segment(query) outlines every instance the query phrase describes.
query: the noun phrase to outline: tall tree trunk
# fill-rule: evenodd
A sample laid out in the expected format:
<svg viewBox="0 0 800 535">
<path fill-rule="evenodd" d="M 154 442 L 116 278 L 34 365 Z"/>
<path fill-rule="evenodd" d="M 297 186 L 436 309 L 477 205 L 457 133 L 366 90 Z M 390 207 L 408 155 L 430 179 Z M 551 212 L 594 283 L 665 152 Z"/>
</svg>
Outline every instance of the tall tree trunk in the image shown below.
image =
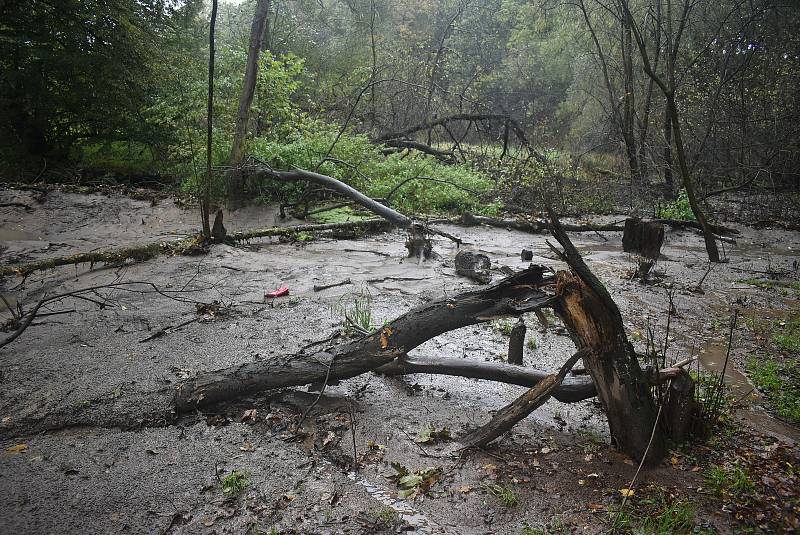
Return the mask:
<svg viewBox="0 0 800 535">
<path fill-rule="evenodd" d="M 234 133 L 229 162 L 232 167 L 239 166 L 244 156 L 250 110 L 255 91 L 259 64 L 259 57 L 265 33 L 265 28 L 270 6 L 270 0 L 258 0 L 252 22 L 246 69 L 243 87 L 239 102 Z M 241 174 L 233 173 L 230 177 L 229 188 L 234 195 L 241 195 L 242 185 L 237 179 Z"/>
<path fill-rule="evenodd" d="M 665 108 L 664 119 L 664 138 L 665 142 L 663 151 L 664 167 L 664 177 L 667 188 L 667 196 L 670 200 L 675 198 L 675 189 L 673 175 L 672 141 L 672 128 L 670 115 L 668 109 Z"/>
<path fill-rule="evenodd" d="M 212 0 L 212 7 L 209 34 L 208 90 L 207 103 L 207 162 L 205 179 L 201 195 L 200 208 L 202 222 L 203 236 L 210 239 L 211 234 L 210 223 L 209 219 L 210 215 L 210 197 L 212 177 L 212 152 L 213 130 L 213 114 L 214 80 L 215 40 L 215 29 L 217 14 L 218 4 L 217 0 Z"/>
<path fill-rule="evenodd" d="M 680 127 L 679 119 L 675 102 L 673 96 L 668 96 L 667 102 L 668 112 L 670 116 L 674 138 L 676 153 L 683 183 L 691 209 L 702 228 L 705 245 L 710 262 L 720 262 L 720 257 L 715 237 L 704 213 L 697 200 L 693 182 L 687 163 Z"/>
</svg>

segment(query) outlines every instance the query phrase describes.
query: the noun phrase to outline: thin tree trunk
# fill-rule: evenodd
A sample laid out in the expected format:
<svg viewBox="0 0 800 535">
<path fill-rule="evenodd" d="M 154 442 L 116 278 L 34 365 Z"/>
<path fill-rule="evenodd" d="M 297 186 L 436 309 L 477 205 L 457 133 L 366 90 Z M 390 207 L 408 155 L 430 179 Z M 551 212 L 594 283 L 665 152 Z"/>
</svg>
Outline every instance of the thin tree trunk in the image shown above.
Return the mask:
<svg viewBox="0 0 800 535">
<path fill-rule="evenodd" d="M 246 69 L 243 87 L 239 102 L 229 162 L 232 167 L 238 166 L 244 157 L 250 110 L 256 87 L 259 64 L 259 58 L 265 32 L 265 28 L 270 6 L 270 0 L 258 0 L 252 22 Z M 242 175 L 231 174 L 229 187 L 234 195 L 241 195 L 242 185 L 236 178 Z"/>
<path fill-rule="evenodd" d="M 212 177 L 212 153 L 213 131 L 213 115 L 214 81 L 215 39 L 215 29 L 218 4 L 217 0 L 212 0 L 212 7 L 209 34 L 208 90 L 207 105 L 207 162 L 205 179 L 200 204 L 203 236 L 208 239 L 211 235 L 210 222 L 210 197 Z"/>
</svg>

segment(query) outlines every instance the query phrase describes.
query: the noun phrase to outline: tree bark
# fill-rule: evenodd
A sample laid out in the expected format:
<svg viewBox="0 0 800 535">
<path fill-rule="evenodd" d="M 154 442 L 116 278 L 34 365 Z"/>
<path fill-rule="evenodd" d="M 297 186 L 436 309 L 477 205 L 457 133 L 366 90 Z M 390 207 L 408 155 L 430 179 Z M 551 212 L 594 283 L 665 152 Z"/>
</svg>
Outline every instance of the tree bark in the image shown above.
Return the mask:
<svg viewBox="0 0 800 535">
<path fill-rule="evenodd" d="M 553 305 L 554 310 L 562 319 L 577 347 L 590 349 L 590 354 L 584 357 L 584 363 L 591 375 L 598 391 L 598 395 L 607 415 L 611 435 L 618 449 L 636 459 L 641 460 L 647 450 L 652 430 L 656 425 L 656 409 L 648 384 L 640 368 L 633 348 L 626 336 L 620 312 L 607 290 L 590 270 L 551 211 L 552 234 L 564 249 L 563 257 L 573 273 L 561 272 L 557 273 L 557 288 L 556 293 L 559 298 Z M 655 436 L 647 458 L 651 463 L 661 458 L 664 451 L 663 439 L 660 429 L 655 429 Z"/>
<path fill-rule="evenodd" d="M 214 88 L 215 41 L 215 29 L 218 6 L 218 0 L 212 0 L 212 8 L 210 21 L 209 40 L 208 80 L 207 103 L 207 160 L 205 180 L 202 188 L 200 206 L 203 236 L 207 239 L 211 237 L 210 218 L 210 197 L 212 177 L 212 153 L 213 131 L 213 110 Z"/>
<path fill-rule="evenodd" d="M 459 439 L 465 448 L 485 446 L 506 432 L 536 409 L 542 406 L 550 397 L 569 371 L 580 358 L 586 358 L 590 350 L 582 349 L 572 355 L 556 374 L 548 375 L 535 386 L 511 403 L 496 413 L 490 422 Z"/>
<path fill-rule="evenodd" d="M 239 102 L 231 151 L 229 158 L 229 164 L 234 167 L 238 166 L 242 161 L 244 155 L 250 110 L 255 91 L 259 65 L 259 57 L 265 33 L 266 23 L 269 11 L 270 0 L 257 0 L 254 17 L 252 22 L 246 69 L 243 87 Z M 241 184 L 230 184 L 235 193 L 240 193 Z M 233 174 L 232 178 L 239 175 Z"/>
</svg>

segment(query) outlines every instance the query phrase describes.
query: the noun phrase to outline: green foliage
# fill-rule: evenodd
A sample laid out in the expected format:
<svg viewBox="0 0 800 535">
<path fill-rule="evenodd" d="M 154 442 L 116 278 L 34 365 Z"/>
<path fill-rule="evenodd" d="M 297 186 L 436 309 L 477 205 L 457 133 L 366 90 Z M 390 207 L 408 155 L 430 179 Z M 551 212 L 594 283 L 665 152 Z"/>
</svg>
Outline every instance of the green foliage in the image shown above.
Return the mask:
<svg viewBox="0 0 800 535">
<path fill-rule="evenodd" d="M 500 333 L 505 336 L 510 336 L 511 333 L 514 326 L 514 322 L 512 320 L 504 319 L 493 321 L 491 325 L 494 329 Z"/>
<path fill-rule="evenodd" d="M 768 398 L 780 416 L 795 423 L 800 423 L 800 365 L 795 361 L 779 362 L 768 358 L 760 359 L 753 357 L 748 363 L 747 367 L 750 377 L 755 384 Z"/>
<path fill-rule="evenodd" d="M 342 207 L 310 215 L 309 219 L 322 224 L 364 220 L 374 218 L 374 214 L 361 212 L 357 212 L 350 207 Z"/>
<path fill-rule="evenodd" d="M 368 290 L 363 289 L 357 294 L 352 296 L 352 301 L 348 302 L 341 300 L 330 307 L 331 317 L 341 317 L 341 324 L 346 333 L 355 330 L 359 330 L 367 332 L 371 332 L 376 327 L 373 323 L 372 306 L 372 297 Z"/>
<path fill-rule="evenodd" d="M 221 482 L 223 494 L 228 497 L 234 497 L 239 495 L 246 489 L 249 484 L 250 475 L 248 472 L 239 470 L 233 470 L 229 475 L 223 478 Z"/>
<path fill-rule="evenodd" d="M 498 498 L 503 506 L 508 508 L 515 507 L 519 502 L 518 498 L 512 489 L 506 486 L 498 484 L 487 484 L 482 485 L 488 492 Z"/>
<path fill-rule="evenodd" d="M 706 485 L 716 494 L 720 496 L 728 495 L 737 496 L 753 491 L 755 486 L 750 476 L 738 463 L 728 465 L 714 465 L 707 469 L 704 474 Z"/>
<path fill-rule="evenodd" d="M 782 322 L 778 325 L 782 328 L 774 333 L 773 334 L 773 341 L 782 349 L 789 352 L 800 352 L 800 315 L 797 315 L 790 318 L 787 322 Z"/>
<path fill-rule="evenodd" d="M 688 196 L 685 190 L 681 190 L 678 198 L 674 201 L 658 205 L 656 211 L 656 216 L 660 218 L 691 221 L 696 219 L 689 203 Z"/>
</svg>

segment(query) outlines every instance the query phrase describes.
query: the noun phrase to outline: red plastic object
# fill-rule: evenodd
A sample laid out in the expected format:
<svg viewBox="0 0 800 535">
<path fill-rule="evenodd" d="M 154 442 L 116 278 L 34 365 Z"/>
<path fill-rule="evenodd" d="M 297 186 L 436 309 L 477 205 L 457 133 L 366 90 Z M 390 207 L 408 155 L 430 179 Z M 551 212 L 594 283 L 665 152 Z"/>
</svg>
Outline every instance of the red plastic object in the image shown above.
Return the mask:
<svg viewBox="0 0 800 535">
<path fill-rule="evenodd" d="M 285 296 L 289 294 L 289 288 L 285 287 L 282 287 L 272 292 L 265 294 L 265 298 L 273 298 Z"/>
</svg>

